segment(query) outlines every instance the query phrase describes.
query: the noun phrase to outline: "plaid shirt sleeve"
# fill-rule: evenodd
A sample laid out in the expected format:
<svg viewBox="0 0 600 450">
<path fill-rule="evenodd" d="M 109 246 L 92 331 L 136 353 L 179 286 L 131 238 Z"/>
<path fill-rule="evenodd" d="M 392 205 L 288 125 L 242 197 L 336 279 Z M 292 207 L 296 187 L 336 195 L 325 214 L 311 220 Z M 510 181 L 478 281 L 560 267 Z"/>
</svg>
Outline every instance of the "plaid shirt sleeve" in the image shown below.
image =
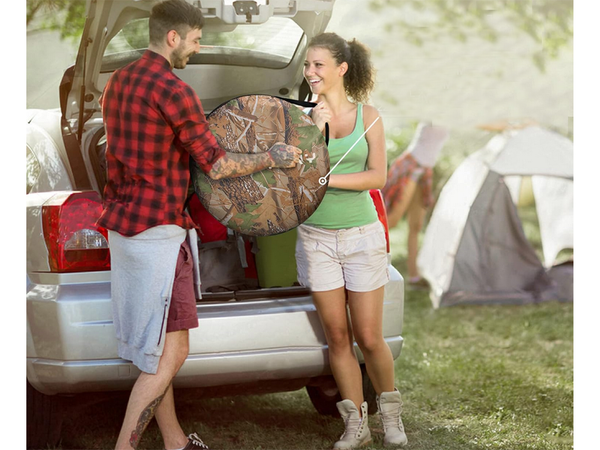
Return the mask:
<svg viewBox="0 0 600 450">
<path fill-rule="evenodd" d="M 210 129 L 201 104 L 195 91 L 190 87 L 186 85 L 173 92 L 169 100 L 165 105 L 165 118 L 177 136 L 183 147 L 187 150 L 203 171 L 207 173 L 218 159 L 225 155 L 225 151 L 220 147 Z"/>
</svg>

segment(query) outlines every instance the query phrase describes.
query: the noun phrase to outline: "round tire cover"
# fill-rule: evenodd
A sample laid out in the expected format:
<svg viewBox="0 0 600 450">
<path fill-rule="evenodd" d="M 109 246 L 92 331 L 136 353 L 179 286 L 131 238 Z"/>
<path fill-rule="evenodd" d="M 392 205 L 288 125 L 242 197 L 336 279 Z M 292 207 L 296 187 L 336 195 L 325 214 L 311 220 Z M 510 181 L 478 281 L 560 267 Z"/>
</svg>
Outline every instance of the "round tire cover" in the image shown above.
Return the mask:
<svg viewBox="0 0 600 450">
<path fill-rule="evenodd" d="M 276 97 L 261 95 L 252 95 L 235 98 L 216 108 L 207 117 L 211 131 L 222 148 L 229 152 L 250 154 L 267 152 L 273 144 L 280 142 L 300 148 L 303 152 L 300 163 L 289 169 L 268 169 L 245 176 L 216 180 L 210 179 L 192 160 L 191 173 L 195 191 L 204 207 L 222 224 L 242 234 L 258 236 L 275 235 L 289 230 L 304 222 L 317 208 L 325 194 L 326 186 L 319 183 L 319 179 L 328 175 L 330 164 L 325 138 L 309 116 L 296 105 Z"/>
</svg>

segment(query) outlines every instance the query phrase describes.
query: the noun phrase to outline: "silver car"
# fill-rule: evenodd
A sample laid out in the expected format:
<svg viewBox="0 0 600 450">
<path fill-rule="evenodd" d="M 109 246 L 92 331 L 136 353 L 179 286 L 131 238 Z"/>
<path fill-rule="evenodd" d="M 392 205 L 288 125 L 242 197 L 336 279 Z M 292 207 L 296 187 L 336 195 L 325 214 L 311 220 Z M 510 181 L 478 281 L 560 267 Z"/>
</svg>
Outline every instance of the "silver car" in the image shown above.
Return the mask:
<svg viewBox="0 0 600 450">
<path fill-rule="evenodd" d="M 27 145 L 27 382 L 28 448 L 41 448 L 55 443 L 60 437 L 61 410 L 57 406 L 61 396 L 89 392 L 130 390 L 140 371 L 129 362 L 119 358 L 111 313 L 109 244 L 105 231 L 94 226 L 102 207 L 100 193 L 105 183 L 104 158 L 105 141 L 99 101 L 104 86 L 113 70 L 141 56 L 148 43 L 147 23 L 153 0 L 99 0 L 90 2 L 76 64 L 67 69 L 60 86 L 60 110 L 28 110 Z M 326 341 L 309 291 L 293 281 L 277 283 L 277 273 L 284 267 L 294 270 L 293 243 L 279 247 L 277 254 L 255 259 L 260 276 L 249 286 L 208 282 L 214 271 L 221 274 L 244 273 L 248 261 L 239 257 L 243 238 L 236 236 L 202 251 L 209 258 L 211 252 L 222 252 L 222 257 L 212 258 L 213 266 L 202 266 L 204 297 L 197 302 L 199 327 L 190 331 L 190 354 L 174 381 L 175 388 L 194 387 L 233 395 L 306 389 L 315 407 L 320 414 L 336 414 L 335 402 L 340 398 L 328 364 Z M 334 0 L 260 0 L 237 2 L 230 0 L 202 0 L 201 5 L 206 17 L 202 51 L 176 74 L 196 90 L 207 113 L 222 103 L 237 96 L 257 93 L 303 99 L 309 91 L 302 74 L 306 45 L 312 36 L 325 30 L 333 10 Z M 404 286 L 402 277 L 390 263 L 391 280 L 386 284 L 383 333 L 396 359 L 402 348 Z M 386 214 L 379 191 L 371 192 L 383 222 Z M 374 406 L 374 393 L 364 369 L 366 399 Z M 356 347 L 359 360 L 363 362 L 360 350 Z"/>
</svg>

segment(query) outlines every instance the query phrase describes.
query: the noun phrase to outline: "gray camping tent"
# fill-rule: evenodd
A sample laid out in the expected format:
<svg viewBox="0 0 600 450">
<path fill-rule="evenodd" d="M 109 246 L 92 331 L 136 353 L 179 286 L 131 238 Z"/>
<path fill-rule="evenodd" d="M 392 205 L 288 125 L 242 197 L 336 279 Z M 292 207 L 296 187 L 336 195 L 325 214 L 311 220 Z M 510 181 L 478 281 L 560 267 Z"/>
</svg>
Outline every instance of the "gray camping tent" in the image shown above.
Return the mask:
<svg viewBox="0 0 600 450">
<path fill-rule="evenodd" d="M 564 272 L 551 267 L 560 250 L 573 247 L 573 149 L 571 140 L 535 125 L 521 130 L 511 130 L 494 136 L 485 147 L 469 156 L 454 172 L 442 190 L 429 222 L 417 262 L 420 272 L 430 282 L 432 303 L 435 308 L 462 303 L 526 303 L 569 296 L 569 288 L 565 288 Z M 515 206 L 523 176 L 531 176 L 545 262 L 541 262 L 525 235 Z M 570 282 L 572 287 L 572 265 Z"/>
</svg>

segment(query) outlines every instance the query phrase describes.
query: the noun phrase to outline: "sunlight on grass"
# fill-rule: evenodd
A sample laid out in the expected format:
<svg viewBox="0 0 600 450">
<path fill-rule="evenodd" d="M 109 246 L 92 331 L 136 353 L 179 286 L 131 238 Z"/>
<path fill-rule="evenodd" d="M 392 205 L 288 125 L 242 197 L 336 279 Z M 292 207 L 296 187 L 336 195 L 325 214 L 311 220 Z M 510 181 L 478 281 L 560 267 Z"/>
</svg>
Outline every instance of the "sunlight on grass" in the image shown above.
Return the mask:
<svg viewBox="0 0 600 450">
<path fill-rule="evenodd" d="M 552 303 L 522 306 L 477 306 L 444 308 L 433 312 L 426 292 L 407 292 L 404 336 L 406 340 L 402 355 L 396 363 L 398 386 L 405 396 L 405 424 L 411 438 L 410 448 L 427 449 L 484 448 L 521 449 L 566 449 L 572 446 L 573 415 L 572 304 Z"/>
</svg>

